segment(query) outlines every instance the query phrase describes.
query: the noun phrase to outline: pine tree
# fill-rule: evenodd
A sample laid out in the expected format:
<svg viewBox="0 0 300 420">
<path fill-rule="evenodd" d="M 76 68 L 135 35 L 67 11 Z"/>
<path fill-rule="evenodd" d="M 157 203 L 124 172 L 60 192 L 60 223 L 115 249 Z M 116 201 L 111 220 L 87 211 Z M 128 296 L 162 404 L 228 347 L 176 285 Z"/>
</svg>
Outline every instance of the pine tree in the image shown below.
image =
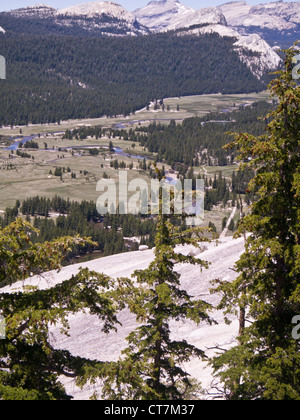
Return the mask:
<svg viewBox="0 0 300 420">
<path fill-rule="evenodd" d="M 286 51 L 285 68 L 270 85 L 272 96 L 280 98 L 278 108 L 266 117 L 273 119 L 268 125 L 266 135 L 257 138 L 247 134 L 237 134 L 235 142 L 229 147 L 238 147 L 243 167 L 256 170 L 256 174 L 248 189 L 257 193 L 257 200 L 253 203 L 250 214 L 241 219 L 238 231 L 240 235 L 250 233 L 246 241 L 246 248 L 236 267 L 239 277 L 231 284 L 223 283 L 216 289 L 224 294 L 220 307 L 227 308 L 227 312 L 236 312 L 239 307 L 240 333 L 237 346 L 217 357 L 212 362 L 216 373 L 223 384 L 225 397 L 229 399 L 292 400 L 300 400 L 300 343 L 292 337 L 293 318 L 300 313 L 300 172 L 300 86 L 295 83 L 292 77 L 292 59 L 296 52 L 293 48 Z"/>
<path fill-rule="evenodd" d="M 178 245 L 191 244 L 199 248 L 199 242 L 206 240 L 203 236 L 204 232 L 202 228 L 193 229 L 182 232 L 180 227 L 176 228 L 167 220 L 171 217 L 162 214 L 162 202 L 160 198 L 160 212 L 157 229 L 155 255 L 154 260 L 147 269 L 134 272 L 136 286 L 129 289 L 122 295 L 137 320 L 141 325 L 128 336 L 129 347 L 123 352 L 125 358 L 109 368 L 110 378 L 104 382 L 103 397 L 113 399 L 177 400 L 183 399 L 194 392 L 199 399 L 200 388 L 184 369 L 183 363 L 187 362 L 193 357 L 206 358 L 204 351 L 199 349 L 183 340 L 179 341 L 171 339 L 170 324 L 171 320 L 191 320 L 198 324 L 202 322 L 212 322 L 208 315 L 209 304 L 201 300 L 195 300 L 184 290 L 180 286 L 180 276 L 175 269 L 176 263 L 184 263 L 198 265 L 202 268 L 207 267 L 207 263 L 199 259 L 176 252 L 175 247 Z"/>
<path fill-rule="evenodd" d="M 94 367 L 95 361 L 73 356 L 69 351 L 55 349 L 51 344 L 49 329 L 50 325 L 60 325 L 62 331 L 67 334 L 69 328 L 67 316 L 87 309 L 90 313 L 98 316 L 103 324 L 103 331 L 107 332 L 115 328 L 117 323 L 116 312 L 120 308 L 113 297 L 114 284 L 110 278 L 102 274 L 94 273 L 84 269 L 70 279 L 47 290 L 35 290 L 31 288 L 18 293 L 0 293 L 0 315 L 5 319 L 6 327 L 6 339 L 0 339 L 0 400 L 68 400 L 72 398 L 66 391 L 60 380 L 61 376 L 78 379 L 87 367 Z M 37 274 L 46 270 L 59 269 L 64 256 L 76 245 L 87 243 L 92 244 L 90 240 L 79 238 L 63 238 L 54 242 L 34 245 L 31 241 L 31 237 L 36 231 L 30 224 L 19 219 L 3 230 L 0 230 L 0 284 L 10 284 L 18 280 L 23 280 L 33 274 Z"/>
</svg>

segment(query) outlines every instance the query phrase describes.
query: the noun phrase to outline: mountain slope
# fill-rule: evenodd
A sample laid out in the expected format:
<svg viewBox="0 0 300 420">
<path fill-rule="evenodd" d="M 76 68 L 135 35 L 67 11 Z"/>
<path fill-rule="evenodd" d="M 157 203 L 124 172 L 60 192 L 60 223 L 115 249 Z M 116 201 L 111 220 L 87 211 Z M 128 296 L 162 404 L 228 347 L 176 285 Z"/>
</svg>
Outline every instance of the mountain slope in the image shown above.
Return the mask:
<svg viewBox="0 0 300 420">
<path fill-rule="evenodd" d="M 135 35 L 145 35 L 150 31 L 137 22 L 135 17 L 120 5 L 112 2 L 97 1 L 57 10 L 45 5 L 30 6 L 4 13 L 0 13 L 0 20 L 7 29 L 15 32 L 24 33 L 54 34 L 63 35 L 112 35 L 116 36 Z M 16 21 L 12 18 L 19 19 Z"/>
<path fill-rule="evenodd" d="M 48 6 L 42 5 L 33 6 L 6 13 L 0 13 L 0 25 L 10 31 L 24 34 L 35 33 L 42 35 L 100 36 L 132 36 L 149 34 L 150 30 L 156 32 L 175 31 L 184 28 L 186 35 L 197 36 L 210 33 L 216 33 L 223 37 L 229 36 L 235 39 L 236 47 L 242 62 L 246 64 L 253 74 L 259 78 L 278 67 L 280 60 L 276 54 L 263 40 L 256 37 L 245 38 L 254 31 L 247 32 L 239 27 L 228 26 L 225 14 L 231 24 L 238 22 L 244 22 L 245 14 L 253 12 L 255 17 L 258 9 L 265 17 L 267 6 L 252 8 L 245 3 L 241 2 L 228 3 L 218 8 L 214 7 L 199 10 L 195 10 L 182 4 L 179 0 L 153 0 L 146 6 L 136 11 L 132 14 L 117 3 L 102 1 L 91 2 L 56 10 Z M 279 4 L 279 6 L 270 8 L 272 13 L 291 15 L 290 7 Z M 300 20 L 292 13 L 294 21 Z M 192 25 L 195 30 L 186 31 Z M 293 6 L 294 13 L 298 8 Z M 178 36 L 182 32 L 177 32 Z"/>
<path fill-rule="evenodd" d="M 234 1 L 217 7 L 224 14 L 229 25 L 237 30 L 240 34 L 258 34 L 272 46 L 277 45 L 281 47 L 288 47 L 296 40 L 300 38 L 300 2 L 286 2 L 280 1 L 257 5 L 252 7 L 245 2 L 241 1 Z"/>
<path fill-rule="evenodd" d="M 169 26 L 171 21 L 180 15 L 189 15 L 194 9 L 185 6 L 176 0 L 153 0 L 146 6 L 136 10 L 133 12 L 139 22 L 140 22 L 154 31 L 159 31 L 163 30 Z"/>
<path fill-rule="evenodd" d="M 157 11 L 161 12 L 160 25 L 163 29 L 161 33 L 138 36 L 149 32 L 142 24 L 138 23 L 133 15 L 116 3 L 102 1 L 89 3 L 58 10 L 42 5 L 35 6 L 6 13 L 0 13 L 0 26 L 7 31 L 0 45 L 0 52 L 7 60 L 8 79 L 2 85 L 0 108 L 0 124 L 11 125 L 34 123 L 52 123 L 61 120 L 80 118 L 94 118 L 102 116 L 126 115 L 147 106 L 152 100 L 170 97 L 217 93 L 231 94 L 256 92 L 266 88 L 265 74 L 277 67 L 280 60 L 274 51 L 257 36 L 244 37 L 228 26 L 222 13 L 216 7 L 197 11 L 182 5 L 178 0 L 159 0 L 149 4 L 147 13 L 157 18 Z M 175 28 L 184 26 L 184 31 Z"/>
<path fill-rule="evenodd" d="M 266 29 L 289 30 L 295 29 L 300 22 L 300 2 L 292 2 L 284 3 L 279 1 L 271 3 L 263 4 L 251 7 L 244 2 L 231 2 L 218 7 L 225 16 L 229 25 L 235 27 L 265 27 Z"/>
<path fill-rule="evenodd" d="M 109 34 L 110 30 L 113 34 L 112 27 L 113 24 L 116 28 L 120 27 L 124 29 L 123 35 L 131 35 L 144 34 L 149 33 L 147 29 L 142 27 L 136 20 L 134 16 L 120 5 L 112 2 L 99 1 L 97 2 L 91 2 L 79 5 L 69 7 L 56 11 L 56 15 L 57 17 L 56 22 L 63 26 L 77 25 L 91 31 L 94 31 L 98 29 Z"/>
<path fill-rule="evenodd" d="M 235 39 L 235 47 L 239 54 L 241 61 L 246 64 L 256 77 L 261 78 L 267 73 L 278 68 L 281 61 L 279 57 L 267 43 L 256 34 L 248 37 L 240 34 L 237 30 L 232 27 L 228 26 L 222 7 L 218 8 L 210 8 L 202 9 L 197 11 L 191 8 L 186 7 L 177 0 L 159 0 L 151 1 L 146 7 L 136 10 L 134 13 L 138 20 L 152 29 L 157 32 L 182 29 L 176 34 L 182 36 L 189 36 L 193 35 L 200 36 L 204 34 L 218 33 L 222 37 L 231 37 Z M 239 18 L 252 8 L 241 2 L 224 5 L 224 9 L 230 18 Z"/>
<path fill-rule="evenodd" d="M 105 15 L 109 16 L 114 17 L 120 20 L 125 20 L 129 22 L 133 23 L 135 20 L 134 16 L 121 6 L 119 4 L 111 2 L 97 1 L 99 2 L 91 2 L 83 4 L 73 6 L 58 10 L 56 13 L 57 15 L 82 16 L 92 17 Z"/>
<path fill-rule="evenodd" d="M 255 74 L 260 78 L 264 76 L 268 72 L 271 70 L 277 69 L 280 64 L 281 60 L 277 53 L 271 49 L 267 43 L 259 36 L 256 34 L 246 36 L 240 36 L 238 40 L 234 45 L 239 52 L 242 61 L 249 67 L 253 74 Z M 245 50 L 254 52 L 254 55 L 245 55 L 244 52 Z"/>
<path fill-rule="evenodd" d="M 213 7 L 200 10 L 195 10 L 182 4 L 177 0 L 153 0 L 148 5 L 133 12 L 139 22 L 156 32 L 167 30 L 172 30 L 189 26 L 207 23 L 214 24 L 221 24 L 226 25 L 226 20 L 221 11 Z"/>
<path fill-rule="evenodd" d="M 207 26 L 198 27 L 185 30 L 181 30 L 177 33 L 181 36 L 188 36 L 195 35 L 200 36 L 206 34 L 211 34 L 216 33 L 223 37 L 231 37 L 235 41 L 233 45 L 235 49 L 238 53 L 241 61 L 246 64 L 253 74 L 259 79 L 263 78 L 265 76 L 271 71 L 277 69 L 282 61 L 278 54 L 259 36 L 255 34 L 252 35 L 242 36 L 236 31 L 229 27 L 221 25 L 205 25 Z"/>
<path fill-rule="evenodd" d="M 240 59 L 234 44 L 235 38 L 221 38 L 216 34 L 209 34 L 196 37 L 177 37 L 173 33 L 153 34 L 148 36 L 112 37 L 95 37 L 37 36 L 7 32 L 1 41 L 0 52 L 7 60 L 7 80 L 1 84 L 0 125 L 12 125 L 34 123 L 51 123 L 63 120 L 82 118 L 95 118 L 103 116 L 126 115 L 147 106 L 152 100 L 170 97 L 215 93 L 248 93 L 261 91 L 266 88 L 265 82 L 258 80 Z"/>
<path fill-rule="evenodd" d="M 22 29 L 25 25 L 29 32 L 44 34 L 89 35 L 111 35 L 115 36 L 134 35 L 145 35 L 151 31 L 158 32 L 205 24 L 218 25 L 231 28 L 243 36 L 256 34 L 272 46 L 289 47 L 294 41 L 300 37 L 300 2 L 274 2 L 252 6 L 243 1 L 233 1 L 220 6 L 197 10 L 186 6 L 178 0 L 152 0 L 148 5 L 131 13 L 118 4 L 110 1 L 96 1 L 57 10 L 45 5 L 31 6 L 0 14 L 2 27 L 7 30 L 12 29 L 13 22 L 9 21 L 9 17 L 20 18 L 18 22 Z M 3 14 L 6 18 L 7 29 L 3 23 Z M 15 31 L 21 31 L 16 24 Z"/>
<path fill-rule="evenodd" d="M 23 8 L 13 10 L 7 13 L 11 15 L 11 16 L 23 18 L 26 17 L 37 17 L 41 19 L 48 18 L 54 16 L 56 13 L 56 9 L 46 5 L 41 4 L 39 5 L 30 6 Z"/>
<path fill-rule="evenodd" d="M 118 332 L 107 335 L 101 332 L 101 326 L 97 317 L 83 313 L 70 316 L 70 326 L 69 337 L 61 335 L 59 327 L 52 329 L 51 334 L 53 347 L 68 350 L 74 355 L 104 361 L 116 361 L 121 356 L 121 352 L 127 345 L 126 338 L 136 325 L 135 317 L 127 310 L 123 310 L 118 317 L 122 325 L 118 327 Z M 211 281 L 217 279 L 229 281 L 235 279 L 234 265 L 245 248 L 243 238 L 235 240 L 227 238 L 222 240 L 218 247 L 213 243 L 207 244 L 207 250 L 198 256 L 202 259 L 211 262 L 209 268 L 201 273 L 198 267 L 180 264 L 176 268 L 181 275 L 181 283 L 183 288 L 196 299 L 202 299 L 216 305 L 219 298 L 215 295 L 210 295 Z M 77 273 L 80 267 L 85 268 L 117 278 L 131 276 L 135 270 L 147 268 L 153 258 L 153 250 L 142 252 L 136 252 L 121 254 L 64 268 L 58 273 L 54 272 L 46 273 L 42 277 L 29 279 L 24 285 L 37 286 L 42 289 L 46 289 L 64 281 Z M 204 350 L 217 346 L 229 348 L 235 342 L 235 338 L 238 334 L 238 324 L 226 325 L 221 312 L 215 310 L 211 315 L 218 323 L 218 325 L 211 325 L 201 324 L 197 326 L 190 321 L 182 322 L 172 322 L 171 329 L 174 339 L 186 340 L 192 344 Z M 209 388 L 212 380 L 211 370 L 207 366 L 205 362 L 196 359 L 188 364 L 188 370 L 191 376 L 199 380 L 204 388 Z M 87 399 L 97 390 L 97 386 L 87 386 L 82 389 L 76 388 L 73 380 L 66 380 L 67 391 L 77 399 Z M 1 290 L 1 292 L 11 292 L 23 287 L 24 283 L 20 282 Z M 187 254 L 191 251 L 191 247 L 180 247 L 180 252 Z M 212 357 L 214 351 L 208 349 L 207 354 Z"/>
</svg>

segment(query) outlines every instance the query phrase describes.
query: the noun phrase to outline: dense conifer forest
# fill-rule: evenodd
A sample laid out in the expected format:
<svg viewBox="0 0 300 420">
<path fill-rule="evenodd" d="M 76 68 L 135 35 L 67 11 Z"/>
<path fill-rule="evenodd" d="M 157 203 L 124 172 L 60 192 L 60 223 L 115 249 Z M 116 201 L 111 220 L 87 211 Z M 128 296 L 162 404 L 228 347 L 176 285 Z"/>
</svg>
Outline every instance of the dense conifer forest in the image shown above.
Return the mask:
<svg viewBox="0 0 300 420">
<path fill-rule="evenodd" d="M 176 124 L 172 121 L 168 126 L 160 124 L 152 124 L 145 128 L 138 128 L 129 139 L 134 140 L 136 134 L 143 133 L 143 135 L 137 137 L 141 144 L 147 147 L 150 152 L 158 153 L 158 160 L 164 160 L 175 168 L 179 162 L 188 166 L 198 166 L 203 164 L 210 166 L 225 166 L 233 163 L 235 156 L 234 150 L 229 153 L 223 148 L 228 142 L 230 138 L 227 132 L 238 132 L 242 130 L 250 131 L 253 135 L 261 135 L 266 131 L 267 120 L 259 120 L 260 115 L 266 115 L 273 105 L 264 102 L 260 102 L 245 108 L 243 107 L 238 111 L 227 113 L 212 113 L 202 118 L 198 117 L 185 119 L 182 124 Z"/>
<path fill-rule="evenodd" d="M 259 81 L 240 60 L 238 54 L 233 48 L 234 38 L 222 38 L 216 34 L 204 35 L 200 37 L 190 36 L 180 37 L 170 33 L 136 37 L 86 37 L 81 36 L 16 34 L 10 30 L 1 38 L 0 54 L 5 57 L 7 64 L 7 80 L 1 82 L 0 125 L 10 125 L 36 123 L 51 123 L 69 119 L 121 115 L 127 115 L 149 104 L 151 100 L 177 96 L 216 93 L 220 92 L 229 94 L 257 92 L 266 87 L 263 81 Z"/>
<path fill-rule="evenodd" d="M 79 203 L 57 196 L 52 199 L 37 196 L 26 200 L 21 203 L 18 199 L 14 208 L 7 208 L 3 218 L 0 218 L 0 227 L 4 228 L 16 220 L 18 216 L 22 215 L 27 217 L 28 222 L 32 220 L 34 228 L 39 230 L 39 234 L 33 233 L 31 239 L 33 243 L 42 243 L 55 240 L 64 236 L 73 236 L 79 235 L 92 238 L 94 244 L 93 248 L 89 245 L 76 247 L 68 254 L 68 260 L 79 254 L 83 254 L 96 250 L 100 251 L 106 256 L 138 249 L 138 243 L 133 241 L 127 246 L 124 241 L 124 238 L 134 237 L 140 237 L 141 243 L 153 246 L 156 228 L 156 220 L 150 217 L 144 217 L 132 215 L 99 215 L 94 202 L 83 201 Z M 50 217 L 52 212 L 57 214 L 56 218 Z"/>
</svg>

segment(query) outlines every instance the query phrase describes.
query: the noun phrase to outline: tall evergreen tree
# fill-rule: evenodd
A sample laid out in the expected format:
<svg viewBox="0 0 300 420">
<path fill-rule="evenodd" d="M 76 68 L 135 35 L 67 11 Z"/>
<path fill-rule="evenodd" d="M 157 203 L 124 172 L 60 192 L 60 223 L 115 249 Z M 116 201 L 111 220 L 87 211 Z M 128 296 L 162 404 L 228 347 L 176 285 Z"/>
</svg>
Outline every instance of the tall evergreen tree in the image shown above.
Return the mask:
<svg viewBox="0 0 300 420">
<path fill-rule="evenodd" d="M 190 378 L 183 365 L 193 357 L 206 358 L 204 351 L 199 349 L 183 340 L 179 341 L 171 339 L 170 323 L 173 320 L 191 320 L 197 324 L 201 322 L 212 322 L 208 315 L 209 304 L 201 300 L 195 300 L 184 290 L 180 286 L 180 274 L 175 270 L 176 263 L 184 263 L 198 265 L 202 268 L 207 268 L 207 263 L 197 258 L 190 256 L 186 256 L 176 251 L 176 246 L 187 244 L 193 245 L 199 248 L 202 241 L 206 241 L 203 228 L 192 229 L 182 232 L 168 221 L 170 216 L 162 214 L 162 202 L 160 198 L 160 211 L 157 229 L 155 255 L 154 260 L 147 269 L 134 272 L 135 284 L 122 295 L 137 320 L 141 325 L 128 336 L 129 347 L 123 352 L 125 358 L 109 367 L 108 378 L 104 382 L 103 397 L 113 399 L 175 400 L 190 398 L 193 393 L 199 398 L 200 387 Z M 199 269 L 199 282 L 201 280 Z"/>
<path fill-rule="evenodd" d="M 72 398 L 66 391 L 60 380 L 61 376 L 72 378 L 78 378 L 88 366 L 94 366 L 95 362 L 79 357 L 74 357 L 70 352 L 56 349 L 51 344 L 49 329 L 51 325 L 59 324 L 64 333 L 68 332 L 68 315 L 88 309 L 90 313 L 98 316 L 103 323 L 103 331 L 107 332 L 114 328 L 117 323 L 116 313 L 119 307 L 113 297 L 113 284 L 110 278 L 102 274 L 90 272 L 86 269 L 81 271 L 70 279 L 47 290 L 25 289 L 21 292 L 7 293 L 0 292 L 0 316 L 5 319 L 6 327 L 6 339 L 0 339 L 0 400 L 68 400 Z M 60 268 L 63 257 L 73 245 L 92 241 L 79 238 L 65 238 L 48 243 L 34 245 L 30 239 L 35 230 L 30 224 L 19 219 L 3 230 L 0 230 L 0 282 L 12 283 L 18 280 L 23 280 L 31 274 L 37 274 L 47 270 Z"/>
<path fill-rule="evenodd" d="M 240 309 L 240 333 L 237 346 L 217 357 L 212 361 L 216 374 L 223 384 L 225 397 L 229 399 L 292 400 L 300 400 L 300 343 L 292 337 L 293 317 L 300 314 L 300 160 L 300 87 L 292 78 L 292 60 L 297 51 L 293 48 L 286 51 L 285 69 L 278 73 L 278 78 L 271 83 L 270 87 L 272 96 L 280 98 L 278 108 L 267 117 L 272 119 L 267 128 L 267 134 L 258 138 L 245 134 L 237 134 L 235 142 L 229 147 L 237 147 L 244 167 L 256 170 L 256 175 L 250 183 L 249 189 L 256 192 L 258 197 L 252 206 L 251 213 L 242 219 L 239 228 L 239 234 L 251 233 L 247 238 L 245 252 L 237 263 L 238 278 L 232 283 L 223 283 L 216 289 L 224 295 L 220 306 L 231 312 Z"/>
</svg>

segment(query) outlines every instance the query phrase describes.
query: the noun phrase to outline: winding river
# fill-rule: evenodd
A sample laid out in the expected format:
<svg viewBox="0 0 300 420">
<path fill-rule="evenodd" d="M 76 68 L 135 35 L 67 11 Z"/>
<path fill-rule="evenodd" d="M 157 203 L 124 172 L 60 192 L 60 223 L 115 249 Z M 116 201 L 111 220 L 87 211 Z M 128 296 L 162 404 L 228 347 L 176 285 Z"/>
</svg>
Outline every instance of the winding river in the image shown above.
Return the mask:
<svg viewBox="0 0 300 420">
<path fill-rule="evenodd" d="M 10 146 L 5 149 L 6 150 L 15 151 L 19 149 L 19 144 L 22 143 L 23 145 L 27 142 L 37 138 L 39 136 L 33 135 L 31 136 L 21 137 L 16 139 Z M 135 159 L 144 159 L 148 160 L 148 158 L 143 156 L 130 154 L 125 152 L 122 148 L 118 147 L 114 147 L 114 153 L 121 156 L 134 158 Z M 66 149 L 70 149 L 74 150 L 79 149 L 89 149 L 94 147 L 98 149 L 99 145 L 91 145 L 89 146 L 77 146 L 63 147 L 62 150 Z M 38 149 L 41 151 L 45 151 L 47 149 Z M 109 147 L 102 146 L 100 147 L 105 148 L 109 149 L 107 148 Z M 52 134 L 54 133 L 50 133 L 48 134 Z"/>
</svg>

